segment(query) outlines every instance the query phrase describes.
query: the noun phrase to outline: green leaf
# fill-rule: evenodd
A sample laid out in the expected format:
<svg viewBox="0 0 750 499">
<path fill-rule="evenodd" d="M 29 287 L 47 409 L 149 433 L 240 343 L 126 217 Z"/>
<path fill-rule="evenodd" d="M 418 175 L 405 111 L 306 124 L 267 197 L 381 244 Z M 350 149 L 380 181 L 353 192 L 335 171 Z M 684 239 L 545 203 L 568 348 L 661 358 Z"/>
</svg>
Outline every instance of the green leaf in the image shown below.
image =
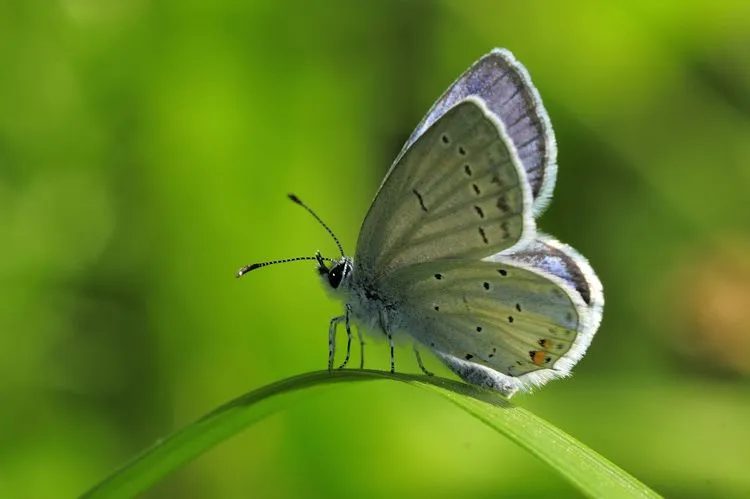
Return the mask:
<svg viewBox="0 0 750 499">
<path fill-rule="evenodd" d="M 319 371 L 295 376 L 252 391 L 218 408 L 192 424 L 157 443 L 83 495 L 82 499 L 109 498 L 130 498 L 144 491 L 183 465 L 225 440 L 303 396 L 337 383 L 386 379 L 403 382 L 435 393 L 445 398 L 515 442 L 547 464 L 562 477 L 586 495 L 593 497 L 622 498 L 655 498 L 660 496 L 633 477 L 567 434 L 529 412 L 512 404 L 497 393 L 444 378 L 389 373 L 370 370 L 341 370 L 333 372 Z"/>
</svg>

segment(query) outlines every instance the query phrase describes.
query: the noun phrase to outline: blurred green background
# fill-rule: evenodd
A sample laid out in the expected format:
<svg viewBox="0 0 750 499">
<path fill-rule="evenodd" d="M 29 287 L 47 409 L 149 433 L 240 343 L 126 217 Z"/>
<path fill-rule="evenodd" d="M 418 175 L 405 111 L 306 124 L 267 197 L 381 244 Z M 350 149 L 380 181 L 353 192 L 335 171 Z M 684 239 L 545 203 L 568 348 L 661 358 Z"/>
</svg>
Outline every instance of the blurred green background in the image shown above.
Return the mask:
<svg viewBox="0 0 750 499">
<path fill-rule="evenodd" d="M 317 249 L 335 257 L 335 245 L 313 220 L 285 197 L 293 191 L 320 213 L 353 254 L 360 223 L 380 180 L 413 127 L 433 102 L 464 69 L 494 46 L 508 47 L 528 67 L 551 115 L 560 147 L 556 197 L 539 225 L 588 256 L 603 281 L 607 303 L 600 332 L 572 378 L 513 399 L 583 441 L 663 494 L 684 498 L 750 496 L 750 3 L 746 0 L 597 2 L 331 1 L 313 3 L 264 0 L 180 1 L 10 0 L 0 8 L 0 498 L 74 497 L 146 446 L 237 395 L 283 377 L 326 367 L 328 320 L 342 308 L 323 293 L 310 262 L 275 267 L 235 280 L 236 268 L 252 261 L 311 254 Z M 546 467 L 464 413 L 441 400 L 395 383 L 367 383 L 333 388 L 259 424 L 207 454 L 147 493 L 147 497 L 493 497 L 576 496 L 576 492 Z M 370 342 L 367 367 L 387 369 L 387 347 Z M 398 370 L 418 372 L 409 349 L 397 351 Z"/>
</svg>

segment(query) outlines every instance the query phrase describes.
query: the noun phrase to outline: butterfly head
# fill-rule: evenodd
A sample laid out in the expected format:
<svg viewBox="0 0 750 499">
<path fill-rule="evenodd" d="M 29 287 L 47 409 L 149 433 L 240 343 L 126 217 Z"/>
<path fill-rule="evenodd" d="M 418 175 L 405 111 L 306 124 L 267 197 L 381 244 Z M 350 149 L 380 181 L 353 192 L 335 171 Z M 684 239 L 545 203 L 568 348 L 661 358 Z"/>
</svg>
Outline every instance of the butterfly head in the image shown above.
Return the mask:
<svg viewBox="0 0 750 499">
<path fill-rule="evenodd" d="M 322 257 L 318 252 L 316 256 L 318 264 L 317 270 L 326 288 L 332 290 L 347 289 L 349 286 L 352 268 L 352 262 L 350 257 L 343 256 L 337 261 L 330 261 Z M 330 267 L 326 264 L 330 263 Z"/>
<path fill-rule="evenodd" d="M 265 266 L 295 261 L 316 260 L 318 265 L 316 270 L 322 279 L 327 290 L 335 292 L 348 290 L 350 287 L 350 279 L 353 267 L 351 258 L 345 256 L 343 248 L 339 240 L 328 226 L 314 212 L 295 195 L 289 193 L 289 198 L 295 203 L 301 206 L 312 215 L 329 234 L 333 239 L 337 246 L 341 256 L 338 260 L 324 257 L 317 251 L 314 256 L 306 256 L 256 263 L 242 267 L 237 273 L 237 277 L 240 277 L 251 271 Z"/>
</svg>

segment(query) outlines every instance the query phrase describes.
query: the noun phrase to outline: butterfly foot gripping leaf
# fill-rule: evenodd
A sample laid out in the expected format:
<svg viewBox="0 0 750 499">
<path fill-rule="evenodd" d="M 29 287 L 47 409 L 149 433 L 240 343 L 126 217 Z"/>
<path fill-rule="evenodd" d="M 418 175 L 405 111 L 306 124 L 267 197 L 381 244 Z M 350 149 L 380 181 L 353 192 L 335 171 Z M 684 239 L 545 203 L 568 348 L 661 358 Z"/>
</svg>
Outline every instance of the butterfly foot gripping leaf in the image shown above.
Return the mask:
<svg viewBox="0 0 750 499">
<path fill-rule="evenodd" d="M 329 330 L 329 368 L 333 367 L 336 327 L 344 322 L 348 336 L 346 363 L 349 358 L 352 320 L 368 331 L 388 338 L 394 370 L 394 344 L 404 336 L 433 351 L 450 369 L 467 382 L 501 391 L 506 395 L 529 390 L 555 378 L 567 376 L 586 351 L 600 323 L 604 301 L 601 283 L 586 259 L 570 247 L 537 231 L 535 219 L 548 205 L 556 179 L 556 144 L 550 120 L 525 68 L 507 50 L 495 49 L 480 59 L 454 82 L 415 129 L 384 179 L 363 222 L 354 259 L 347 256 L 328 226 L 294 195 L 291 199 L 309 211 L 335 239 L 342 256 L 337 261 L 316 255 L 247 266 L 238 275 L 265 265 L 293 260 L 315 260 L 325 287 L 346 303 L 344 315 L 332 319 Z M 415 346 L 420 367 L 427 372 Z"/>
</svg>

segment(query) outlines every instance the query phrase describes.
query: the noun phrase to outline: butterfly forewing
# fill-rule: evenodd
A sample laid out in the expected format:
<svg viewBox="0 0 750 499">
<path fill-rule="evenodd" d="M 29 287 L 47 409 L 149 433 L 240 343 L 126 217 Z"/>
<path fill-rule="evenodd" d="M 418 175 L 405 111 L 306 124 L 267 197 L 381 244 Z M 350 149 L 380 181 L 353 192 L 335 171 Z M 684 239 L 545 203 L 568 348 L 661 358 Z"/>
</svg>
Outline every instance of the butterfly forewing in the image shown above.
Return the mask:
<svg viewBox="0 0 750 499">
<path fill-rule="evenodd" d="M 414 131 L 404 147 L 404 152 L 437 120 L 456 103 L 470 96 L 476 96 L 482 99 L 490 110 L 505 124 L 508 135 L 516 148 L 527 175 L 534 199 L 534 213 L 539 214 L 548 204 L 555 182 L 557 166 L 556 161 L 557 149 L 552 126 L 540 97 L 526 69 L 507 50 L 495 49 L 484 56 L 455 81 L 434 105 Z"/>
<path fill-rule="evenodd" d="M 503 125 L 490 115 L 480 99 L 470 98 L 459 103 L 445 113 L 400 157 L 383 183 L 363 224 L 358 243 L 355 264 L 373 273 L 378 280 L 399 268 L 428 260 L 455 258 L 482 258 L 511 248 L 521 240 L 535 235 L 535 227 L 531 212 L 531 191 L 512 144 L 503 131 Z"/>
</svg>

